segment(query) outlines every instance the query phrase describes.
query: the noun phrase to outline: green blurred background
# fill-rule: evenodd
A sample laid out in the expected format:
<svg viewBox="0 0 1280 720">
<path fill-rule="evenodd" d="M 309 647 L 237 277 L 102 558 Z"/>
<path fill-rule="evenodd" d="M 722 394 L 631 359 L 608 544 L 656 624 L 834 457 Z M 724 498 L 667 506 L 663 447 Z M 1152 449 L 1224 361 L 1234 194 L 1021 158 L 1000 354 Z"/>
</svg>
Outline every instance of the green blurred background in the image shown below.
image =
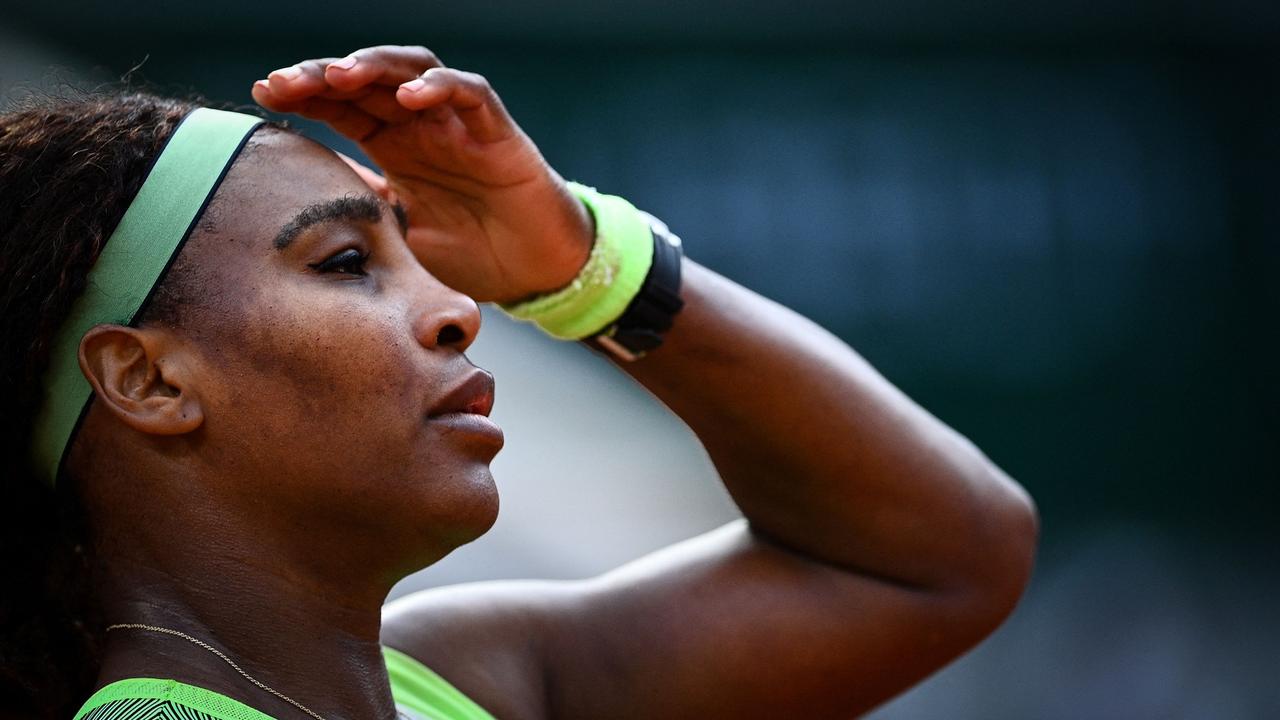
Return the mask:
<svg viewBox="0 0 1280 720">
<path fill-rule="evenodd" d="M 560 174 L 624 196 L 667 221 L 701 263 L 808 315 L 845 339 L 920 403 L 967 435 L 1032 492 L 1041 508 L 1044 532 L 1040 566 L 1026 600 L 1009 623 L 977 651 L 876 714 L 877 718 L 1280 718 L 1280 619 L 1271 602 L 1280 585 L 1274 517 L 1280 468 L 1276 325 L 1280 271 L 1280 3 L 1087 3 L 943 3 L 593 2 L 435 4 L 397 1 L 362 7 L 219 0 L 215 5 L 54 2 L 6 5 L 0 23 L 0 93 L 10 97 L 65 80 L 80 85 L 132 76 L 168 93 L 247 103 L 250 84 L 274 68 L 379 43 L 428 44 L 450 65 L 483 73 Z M 682 425 L 606 362 L 489 312 L 472 356 L 499 376 L 497 417 L 509 435 L 495 468 L 504 496 L 503 517 L 491 535 L 399 585 L 396 591 L 489 577 L 589 575 L 733 517 L 704 455 Z M 320 128 L 300 122 L 312 136 L 354 154 L 353 147 Z"/>
</svg>

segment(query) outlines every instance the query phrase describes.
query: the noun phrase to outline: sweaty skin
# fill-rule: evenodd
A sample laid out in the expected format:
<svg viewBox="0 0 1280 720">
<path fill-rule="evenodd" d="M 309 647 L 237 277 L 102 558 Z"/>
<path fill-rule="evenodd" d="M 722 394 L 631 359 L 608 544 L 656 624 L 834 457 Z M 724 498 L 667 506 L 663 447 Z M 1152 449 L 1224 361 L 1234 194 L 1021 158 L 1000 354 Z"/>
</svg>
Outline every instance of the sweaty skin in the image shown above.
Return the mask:
<svg viewBox="0 0 1280 720">
<path fill-rule="evenodd" d="M 1037 533 L 1036 510 L 1025 492 L 968 442 L 891 386 L 847 345 L 810 321 L 685 258 L 684 307 L 662 348 L 623 368 L 677 413 L 701 439 L 745 519 L 586 581 L 488 583 L 418 593 L 380 607 L 392 583 L 487 529 L 497 505 L 487 464 L 501 444 L 495 436 L 447 432 L 423 420 L 427 407 L 472 370 L 463 353 L 480 324 L 473 299 L 503 302 L 562 287 L 578 272 L 592 243 L 591 220 L 479 76 L 448 69 L 425 48 L 387 46 L 286 68 L 253 85 L 254 98 L 268 108 L 322 119 L 358 142 L 385 174 L 355 171 L 331 152 L 298 138 L 268 132 L 235 165 L 213 203 L 217 229 L 194 237 L 183 254 L 208 292 L 182 331 L 101 327 L 81 347 L 98 397 L 76 451 L 106 556 L 103 589 L 110 622 L 155 622 L 218 641 L 255 676 L 329 718 L 391 718 L 391 701 L 377 648 L 379 640 L 419 658 L 500 718 L 846 718 L 873 708 L 976 644 L 1010 613 L 1030 575 Z M 284 720 L 307 716 L 251 686 L 213 655 L 176 637 L 113 633 L 101 681 L 150 673 L 206 685 Z M 389 209 L 378 220 L 318 225 L 281 253 L 271 240 L 303 206 L 371 191 L 404 204 L 410 224 L 403 240 Z M 318 273 L 310 266 L 354 248 L 369 253 L 368 275 Z"/>
</svg>

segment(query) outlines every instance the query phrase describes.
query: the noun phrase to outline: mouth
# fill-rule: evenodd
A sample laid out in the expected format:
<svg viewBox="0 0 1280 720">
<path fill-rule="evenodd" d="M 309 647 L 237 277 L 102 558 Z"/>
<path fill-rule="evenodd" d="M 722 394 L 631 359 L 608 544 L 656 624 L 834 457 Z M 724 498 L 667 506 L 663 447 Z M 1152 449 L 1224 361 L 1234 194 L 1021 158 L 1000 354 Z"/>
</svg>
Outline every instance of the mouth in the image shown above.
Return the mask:
<svg viewBox="0 0 1280 720">
<path fill-rule="evenodd" d="M 426 417 L 430 419 L 457 414 L 473 414 L 487 417 L 491 412 L 494 402 L 495 383 L 492 375 L 485 371 L 477 369 L 439 400 Z"/>
<path fill-rule="evenodd" d="M 427 421 L 447 429 L 447 434 L 457 434 L 501 447 L 504 442 L 503 431 L 489 416 L 494 404 L 494 380 L 491 374 L 482 370 L 477 370 L 444 396 L 427 415 Z"/>
</svg>

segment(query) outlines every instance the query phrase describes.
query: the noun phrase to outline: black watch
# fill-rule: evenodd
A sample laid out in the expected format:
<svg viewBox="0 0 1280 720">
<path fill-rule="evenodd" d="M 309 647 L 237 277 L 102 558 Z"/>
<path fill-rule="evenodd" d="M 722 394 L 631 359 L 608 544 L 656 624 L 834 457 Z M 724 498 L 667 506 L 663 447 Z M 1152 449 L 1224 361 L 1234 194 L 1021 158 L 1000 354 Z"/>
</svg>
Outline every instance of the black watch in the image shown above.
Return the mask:
<svg viewBox="0 0 1280 720">
<path fill-rule="evenodd" d="M 683 256 L 681 239 L 669 231 L 665 224 L 651 215 L 640 211 L 649 222 L 654 244 L 653 261 L 639 291 L 619 318 L 591 338 L 619 359 L 630 362 L 638 359 L 663 343 L 663 334 L 672 326 L 674 317 L 685 304 L 680 296 L 681 265 Z"/>
</svg>

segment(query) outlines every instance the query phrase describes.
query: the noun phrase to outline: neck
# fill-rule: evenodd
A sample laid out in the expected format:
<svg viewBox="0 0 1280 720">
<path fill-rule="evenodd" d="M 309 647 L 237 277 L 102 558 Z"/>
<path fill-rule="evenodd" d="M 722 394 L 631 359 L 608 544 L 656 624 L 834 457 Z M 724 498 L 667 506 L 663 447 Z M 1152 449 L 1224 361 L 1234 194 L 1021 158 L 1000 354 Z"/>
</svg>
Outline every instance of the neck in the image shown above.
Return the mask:
<svg viewBox="0 0 1280 720">
<path fill-rule="evenodd" d="M 379 641 L 382 604 L 391 585 L 365 577 L 323 582 L 303 566 L 280 560 L 288 554 L 263 552 L 269 545 L 254 542 L 226 543 L 208 538 L 225 538 L 227 528 L 207 533 L 189 526 L 181 534 L 169 534 L 170 544 L 163 553 L 134 552 L 96 558 L 96 586 L 106 624 L 137 623 L 177 630 L 217 648 L 253 678 L 329 720 L 389 720 L 396 716 Z M 109 631 L 97 687 L 128 677 L 170 678 L 222 693 L 279 720 L 305 719 L 311 716 L 252 683 L 216 654 L 182 637 L 143 629 L 120 628 Z M 205 538 L 175 551 L 171 544 L 180 538 Z"/>
</svg>

